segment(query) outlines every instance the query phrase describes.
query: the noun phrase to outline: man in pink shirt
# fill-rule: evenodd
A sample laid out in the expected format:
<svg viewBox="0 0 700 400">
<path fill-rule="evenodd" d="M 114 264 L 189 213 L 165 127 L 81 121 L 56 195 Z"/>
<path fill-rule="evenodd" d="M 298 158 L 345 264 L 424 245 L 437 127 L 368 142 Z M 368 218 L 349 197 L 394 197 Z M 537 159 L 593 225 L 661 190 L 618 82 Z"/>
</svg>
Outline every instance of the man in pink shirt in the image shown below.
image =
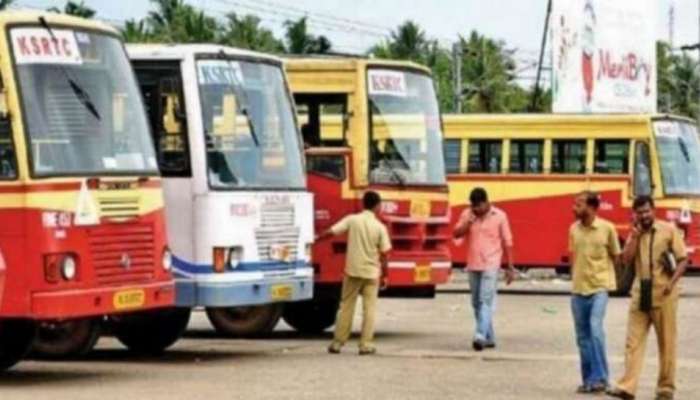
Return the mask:
<svg viewBox="0 0 700 400">
<path fill-rule="evenodd" d="M 466 238 L 468 245 L 467 269 L 469 274 L 471 299 L 476 321 L 476 331 L 474 336 L 473 345 L 474 350 L 480 351 L 486 348 L 496 348 L 495 337 L 492 320 L 496 302 L 498 274 L 503 262 L 504 251 L 507 255 L 508 267 L 506 274 L 507 284 L 511 283 L 515 276 L 515 270 L 513 266 L 513 240 L 507 216 L 503 211 L 491 205 L 488 200 L 487 192 L 482 188 L 475 188 L 470 195 L 470 209 L 465 210 L 455 228 L 454 233 L 454 238 Z"/>
</svg>

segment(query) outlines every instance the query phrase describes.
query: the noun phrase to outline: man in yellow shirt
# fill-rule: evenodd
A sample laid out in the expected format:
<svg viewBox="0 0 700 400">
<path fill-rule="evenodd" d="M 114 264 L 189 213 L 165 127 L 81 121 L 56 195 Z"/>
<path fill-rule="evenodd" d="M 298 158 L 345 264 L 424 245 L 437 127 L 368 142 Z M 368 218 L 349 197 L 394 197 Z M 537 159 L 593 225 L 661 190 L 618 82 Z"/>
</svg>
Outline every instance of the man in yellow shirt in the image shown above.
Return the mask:
<svg viewBox="0 0 700 400">
<path fill-rule="evenodd" d="M 656 400 L 673 400 L 675 385 L 677 323 L 677 309 L 680 290 L 678 283 L 687 268 L 687 254 L 684 242 L 680 232 L 674 225 L 655 219 L 654 201 L 650 196 L 640 196 L 634 200 L 635 225 L 631 232 L 623 252 L 623 260 L 626 265 L 634 264 L 636 274 L 629 311 L 625 352 L 625 371 L 623 376 L 617 383 L 615 389 L 608 392 L 609 396 L 625 399 L 634 399 L 643 365 L 646 341 L 650 327 L 654 326 L 659 348 L 659 371 Z"/>
<path fill-rule="evenodd" d="M 615 289 L 616 283 L 614 267 L 621 252 L 617 233 L 613 224 L 597 216 L 600 201 L 598 195 L 592 192 L 583 192 L 576 197 L 574 208 L 574 212 L 578 221 L 571 226 L 569 234 L 569 249 L 571 253 L 573 286 L 571 306 L 575 324 L 576 336 L 580 357 L 582 384 L 577 390 L 578 393 L 603 393 L 608 387 L 609 371 L 606 353 L 606 344 L 604 328 L 604 321 L 608 300 L 608 291 Z"/>
<path fill-rule="evenodd" d="M 359 355 L 370 355 L 377 352 L 373 345 L 375 309 L 381 280 L 382 286 L 386 277 L 387 255 L 391 248 L 391 244 L 386 227 L 378 219 L 381 203 L 381 197 L 375 192 L 369 191 L 364 194 L 363 201 L 364 211 L 346 217 L 318 237 L 317 241 L 327 237 L 341 235 L 347 233 L 348 239 L 345 272 L 342 288 L 341 299 L 333 342 L 328 349 L 329 353 L 338 354 L 350 336 L 357 298 L 361 295 L 363 304 L 363 319 Z"/>
</svg>

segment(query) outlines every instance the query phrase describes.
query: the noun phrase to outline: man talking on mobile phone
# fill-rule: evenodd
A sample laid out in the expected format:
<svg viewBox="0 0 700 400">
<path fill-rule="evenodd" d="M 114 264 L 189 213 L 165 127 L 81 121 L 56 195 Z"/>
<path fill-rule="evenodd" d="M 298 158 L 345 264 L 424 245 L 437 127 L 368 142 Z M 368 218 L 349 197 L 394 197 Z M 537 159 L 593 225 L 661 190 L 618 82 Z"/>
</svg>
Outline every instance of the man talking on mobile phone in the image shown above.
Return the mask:
<svg viewBox="0 0 700 400">
<path fill-rule="evenodd" d="M 675 385 L 677 325 L 677 312 L 680 289 L 678 283 L 687 268 L 687 251 L 681 234 L 676 226 L 655 218 L 654 200 L 649 196 L 639 196 L 634 201 L 633 206 L 635 221 L 622 254 L 625 265 L 634 265 L 636 276 L 629 310 L 625 351 L 625 372 L 612 391 L 607 392 L 609 396 L 624 399 L 634 399 L 643 365 L 647 336 L 651 326 L 655 329 L 659 350 L 659 372 L 656 391 L 656 400 L 670 400 L 674 399 Z"/>
<path fill-rule="evenodd" d="M 328 353 L 335 354 L 339 353 L 351 334 L 353 317 L 358 296 L 362 296 L 363 310 L 362 330 L 359 351 L 359 355 L 371 355 L 377 353 L 373 344 L 375 311 L 380 285 L 385 288 L 387 280 L 387 256 L 392 247 L 386 227 L 378 218 L 381 207 L 381 199 L 378 193 L 371 191 L 364 193 L 363 202 L 363 212 L 347 216 L 328 230 L 317 237 L 317 241 L 332 236 L 336 236 L 348 233 L 348 239 L 345 272 L 341 293 L 341 298 L 335 330 L 334 339 L 328 349 Z"/>
<path fill-rule="evenodd" d="M 496 343 L 492 320 L 496 304 L 498 275 L 502 264 L 504 252 L 507 256 L 508 267 L 506 271 L 506 278 L 509 285 L 515 277 L 513 254 L 513 239 L 508 219 L 505 213 L 489 203 L 487 192 L 482 188 L 475 188 L 470 194 L 470 208 L 464 211 L 459 221 L 455 227 L 453 235 L 455 239 L 465 237 L 468 241 L 468 251 L 467 270 L 469 274 L 470 282 L 471 301 L 476 321 L 476 328 L 472 346 L 475 351 L 481 351 L 485 348 L 496 348 Z"/>
</svg>

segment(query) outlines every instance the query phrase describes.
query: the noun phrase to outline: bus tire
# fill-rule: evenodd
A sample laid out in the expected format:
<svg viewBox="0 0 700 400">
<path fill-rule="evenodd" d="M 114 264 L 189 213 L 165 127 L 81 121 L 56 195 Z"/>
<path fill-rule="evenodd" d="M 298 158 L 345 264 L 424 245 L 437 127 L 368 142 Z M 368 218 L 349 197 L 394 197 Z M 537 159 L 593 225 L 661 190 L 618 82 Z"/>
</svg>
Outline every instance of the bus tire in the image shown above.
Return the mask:
<svg viewBox="0 0 700 400">
<path fill-rule="evenodd" d="M 291 303 L 286 305 L 283 317 L 285 322 L 299 332 L 306 334 L 320 334 L 335 324 L 338 305 L 337 301 L 326 299 L 317 299 L 308 301 Z"/>
<path fill-rule="evenodd" d="M 625 266 L 621 263 L 619 263 L 615 266 L 616 278 L 616 290 L 611 293 L 612 296 L 619 297 L 624 297 L 629 296 L 635 277 L 635 271 L 634 266 Z"/>
<path fill-rule="evenodd" d="M 28 354 L 32 347 L 36 334 L 37 327 L 33 321 L 16 319 L 0 319 L 0 372 L 13 366 Z"/>
<path fill-rule="evenodd" d="M 191 308 L 171 307 L 173 308 L 141 312 L 115 317 L 111 320 L 111 327 L 116 338 L 132 352 L 142 354 L 155 355 L 160 354 L 175 343 L 184 333 L 189 323 L 191 312 Z"/>
<path fill-rule="evenodd" d="M 206 310 L 207 317 L 218 333 L 233 338 L 252 337 L 269 334 L 274 330 L 282 315 L 283 305 L 279 304 L 267 304 L 262 305 L 239 307 L 207 307 Z"/>
<path fill-rule="evenodd" d="M 57 322 L 42 322 L 38 324 L 37 333 L 32 348 L 32 356 L 39 359 L 52 360 L 75 358 L 84 356 L 90 352 L 94 347 L 99 339 L 101 332 L 101 319 L 97 318 L 84 318 Z"/>
</svg>

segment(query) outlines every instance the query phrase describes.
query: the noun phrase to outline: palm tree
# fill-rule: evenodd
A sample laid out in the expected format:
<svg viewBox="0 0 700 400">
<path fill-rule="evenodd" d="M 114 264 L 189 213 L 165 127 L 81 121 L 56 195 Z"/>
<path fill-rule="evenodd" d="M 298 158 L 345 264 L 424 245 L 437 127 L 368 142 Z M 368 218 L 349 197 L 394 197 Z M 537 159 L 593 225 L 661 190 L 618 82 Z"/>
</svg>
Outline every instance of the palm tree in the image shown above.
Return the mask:
<svg viewBox="0 0 700 400">
<path fill-rule="evenodd" d="M 222 44 L 259 51 L 268 52 L 280 52 L 284 51 L 284 46 L 282 42 L 276 38 L 271 31 L 260 26 L 260 18 L 253 15 L 246 15 L 241 18 L 233 12 L 226 15 L 227 23 L 225 26 L 225 30 L 220 39 Z"/>
<path fill-rule="evenodd" d="M 127 20 L 121 31 L 123 37 L 125 42 L 133 43 L 144 42 L 150 42 L 153 38 L 153 34 L 148 26 L 147 21 L 143 20 L 132 20 Z"/>
<path fill-rule="evenodd" d="M 286 51 L 292 54 L 321 54 L 331 52 L 332 44 L 328 38 L 324 36 L 315 36 L 308 33 L 307 17 L 303 17 L 296 21 L 285 21 L 286 32 L 285 36 L 287 44 Z"/>
<path fill-rule="evenodd" d="M 13 4 L 15 0 L 0 0 L 0 10 L 4 10 L 8 8 Z"/>
<path fill-rule="evenodd" d="M 81 0 L 80 3 L 70 0 L 64 6 L 63 10 L 56 7 L 49 8 L 48 11 L 70 15 L 84 18 L 89 19 L 95 16 L 96 11 L 83 3 L 85 2 Z"/>
<path fill-rule="evenodd" d="M 185 3 L 184 0 L 150 0 L 156 5 L 156 10 L 150 12 L 147 21 L 153 36 L 153 40 L 159 41 L 188 43 L 195 42 L 210 42 L 215 41 L 219 26 L 215 18 L 210 17 L 203 12 Z"/>
</svg>

